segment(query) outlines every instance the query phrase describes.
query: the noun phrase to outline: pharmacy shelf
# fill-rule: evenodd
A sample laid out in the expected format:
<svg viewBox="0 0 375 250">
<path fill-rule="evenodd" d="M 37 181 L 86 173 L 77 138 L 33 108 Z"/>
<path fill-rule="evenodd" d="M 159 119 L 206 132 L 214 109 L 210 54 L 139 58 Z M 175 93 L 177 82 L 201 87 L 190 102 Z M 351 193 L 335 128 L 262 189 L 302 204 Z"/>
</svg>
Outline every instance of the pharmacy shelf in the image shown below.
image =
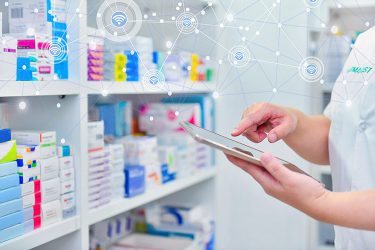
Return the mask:
<svg viewBox="0 0 375 250">
<path fill-rule="evenodd" d="M 335 247 L 333 246 L 320 246 L 319 245 L 318 250 L 335 250 Z"/>
<path fill-rule="evenodd" d="M 132 198 L 123 199 L 116 201 L 104 206 L 89 212 L 88 218 L 89 226 L 99 222 L 112 217 L 131 210 L 162 198 L 193 186 L 216 177 L 216 167 L 208 170 L 204 170 L 190 177 L 183 178 L 170 183 L 168 183 L 152 190 L 148 191 L 143 195 Z"/>
<path fill-rule="evenodd" d="M 42 96 L 65 95 L 78 95 L 80 92 L 80 88 L 79 84 L 69 81 L 57 80 L 41 82 L 16 81 L 8 81 L 0 80 L 0 97 L 12 97 L 31 96 L 35 96 L 37 95 Z"/>
<path fill-rule="evenodd" d="M 31 249 L 37 247 L 54 240 L 74 232 L 80 228 L 80 220 L 79 216 L 76 216 L 48 226 L 43 227 L 32 232 L 0 244 L 0 250 L 15 249 L 20 250 L 27 249 Z"/>
<path fill-rule="evenodd" d="M 88 94 L 148 94 L 168 94 L 168 92 L 175 93 L 208 93 L 212 92 L 216 90 L 216 85 L 212 82 L 167 82 L 160 85 L 155 85 L 147 84 L 140 82 L 107 82 L 109 81 L 98 82 L 88 81 L 85 86 Z"/>
</svg>

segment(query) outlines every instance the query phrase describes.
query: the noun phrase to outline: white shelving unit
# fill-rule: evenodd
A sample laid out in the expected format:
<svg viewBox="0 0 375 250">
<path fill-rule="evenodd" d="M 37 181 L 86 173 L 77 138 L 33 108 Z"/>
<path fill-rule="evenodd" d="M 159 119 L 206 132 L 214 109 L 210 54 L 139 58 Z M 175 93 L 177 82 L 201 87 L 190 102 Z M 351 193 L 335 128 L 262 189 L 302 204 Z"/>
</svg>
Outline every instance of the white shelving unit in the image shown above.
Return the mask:
<svg viewBox="0 0 375 250">
<path fill-rule="evenodd" d="M 72 62 L 69 66 L 69 80 L 65 81 L 56 80 L 47 82 L 20 82 L 13 80 L 0 80 L 0 102 L 8 102 L 10 106 L 10 124 L 13 129 L 57 130 L 58 140 L 65 138 L 67 144 L 71 145 L 74 150 L 76 177 L 77 215 L 71 218 L 47 227 L 43 227 L 33 232 L 0 244 L 0 250 L 49 249 L 89 249 L 89 228 L 92 224 L 176 193 L 180 191 L 185 191 L 194 186 L 206 183 L 215 178 L 216 174 L 215 168 L 200 172 L 193 176 L 181 179 L 147 192 L 143 195 L 130 199 L 123 199 L 92 211 L 88 210 L 88 154 L 87 135 L 89 96 L 103 94 L 103 89 L 110 96 L 143 95 L 166 94 L 170 92 L 178 94 L 189 94 L 202 93 L 209 94 L 216 90 L 216 84 L 205 82 L 201 83 L 181 82 L 167 83 L 160 88 L 143 84 L 139 82 L 134 83 L 128 82 L 121 83 L 115 82 L 87 82 L 87 52 L 86 48 L 87 22 L 88 4 L 97 5 L 100 1 L 79 0 L 81 1 L 69 1 L 68 18 L 68 31 L 70 38 L 72 51 L 80 51 L 80 56 L 68 54 Z M 20 110 L 17 105 L 21 100 L 26 102 L 27 106 L 26 110 Z M 56 102 L 61 103 L 61 109 L 56 109 Z M 4 12 L 6 7 L 1 4 L 0 11 Z M 75 10 L 81 9 L 79 14 Z M 200 196 L 199 192 L 193 195 Z"/>
</svg>

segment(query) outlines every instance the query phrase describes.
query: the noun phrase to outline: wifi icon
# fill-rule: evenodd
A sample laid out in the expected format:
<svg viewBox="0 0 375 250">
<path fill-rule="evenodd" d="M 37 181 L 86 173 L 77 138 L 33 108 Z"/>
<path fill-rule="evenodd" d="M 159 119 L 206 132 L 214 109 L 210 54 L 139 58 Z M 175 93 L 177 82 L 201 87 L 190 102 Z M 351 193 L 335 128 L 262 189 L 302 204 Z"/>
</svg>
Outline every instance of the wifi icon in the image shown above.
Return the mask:
<svg viewBox="0 0 375 250">
<path fill-rule="evenodd" d="M 112 20 L 112 24 L 116 27 L 121 27 L 125 26 L 128 20 L 128 19 L 127 15 L 123 12 L 122 11 L 118 11 L 114 13 L 113 14 L 111 20 Z"/>
<path fill-rule="evenodd" d="M 49 49 L 49 53 L 53 56 L 59 56 L 62 50 L 60 46 L 57 44 L 52 44 Z"/>
<path fill-rule="evenodd" d="M 151 76 L 149 80 L 149 82 L 153 85 L 157 84 L 159 81 L 158 77 L 156 76 Z"/>
</svg>

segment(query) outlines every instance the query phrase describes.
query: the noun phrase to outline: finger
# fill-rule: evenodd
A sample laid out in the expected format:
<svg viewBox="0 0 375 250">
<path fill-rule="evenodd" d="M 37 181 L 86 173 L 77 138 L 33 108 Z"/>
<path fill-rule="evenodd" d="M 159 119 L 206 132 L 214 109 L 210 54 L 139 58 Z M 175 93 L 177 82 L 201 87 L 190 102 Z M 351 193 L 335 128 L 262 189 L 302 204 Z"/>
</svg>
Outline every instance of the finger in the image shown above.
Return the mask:
<svg viewBox="0 0 375 250">
<path fill-rule="evenodd" d="M 273 178 L 263 167 L 252 164 L 238 158 L 230 155 L 226 155 L 229 161 L 233 163 L 235 165 L 239 167 L 243 170 L 249 174 L 263 187 L 268 186 L 275 181 Z"/>
<path fill-rule="evenodd" d="M 281 183 L 285 182 L 287 180 L 291 177 L 291 171 L 284 166 L 274 157 L 270 154 L 268 153 L 264 153 L 261 157 L 261 161 L 264 168 L 277 180 Z"/>
<path fill-rule="evenodd" d="M 279 140 L 284 138 L 289 134 L 290 130 L 290 122 L 285 122 L 277 126 L 270 131 L 268 135 L 268 139 L 270 143 L 273 143 L 278 141 Z"/>
<path fill-rule="evenodd" d="M 268 110 L 260 110 L 262 111 L 253 112 L 249 114 L 244 117 L 233 131 L 232 134 L 232 136 L 238 136 L 245 132 L 247 130 L 256 131 L 258 124 L 262 124 L 264 120 L 265 120 L 267 116 Z"/>
<path fill-rule="evenodd" d="M 249 131 L 247 131 L 242 135 L 244 136 L 248 139 L 253 142 L 258 143 L 262 142 L 263 140 L 267 138 L 267 134 L 264 132 L 257 131 L 253 132 Z"/>
</svg>

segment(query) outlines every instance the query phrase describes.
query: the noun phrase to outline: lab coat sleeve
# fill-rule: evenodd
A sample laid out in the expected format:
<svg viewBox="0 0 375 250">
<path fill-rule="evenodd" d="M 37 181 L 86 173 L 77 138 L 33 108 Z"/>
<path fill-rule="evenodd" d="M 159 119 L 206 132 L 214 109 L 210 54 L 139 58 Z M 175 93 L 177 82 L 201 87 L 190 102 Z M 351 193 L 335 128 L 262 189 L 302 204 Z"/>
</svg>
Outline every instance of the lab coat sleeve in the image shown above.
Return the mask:
<svg viewBox="0 0 375 250">
<path fill-rule="evenodd" d="M 331 101 L 325 109 L 323 113 L 324 115 L 325 116 L 330 119 L 332 119 L 332 106 Z"/>
</svg>

